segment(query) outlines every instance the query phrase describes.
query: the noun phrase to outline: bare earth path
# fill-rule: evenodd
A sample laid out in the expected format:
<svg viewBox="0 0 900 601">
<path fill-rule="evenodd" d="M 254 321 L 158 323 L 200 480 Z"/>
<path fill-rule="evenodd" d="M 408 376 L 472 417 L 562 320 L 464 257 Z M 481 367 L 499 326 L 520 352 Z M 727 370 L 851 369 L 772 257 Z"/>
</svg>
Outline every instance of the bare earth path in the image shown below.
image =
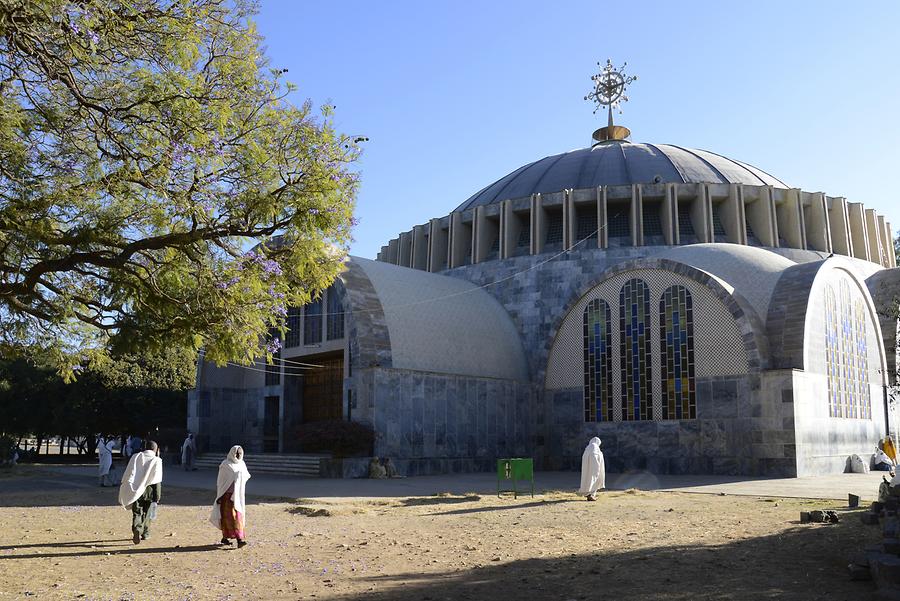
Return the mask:
<svg viewBox="0 0 900 601">
<path fill-rule="evenodd" d="M 0 476 L 0 599 L 169 600 L 289 599 L 402 601 L 476 599 L 638 599 L 661 600 L 729 599 L 871 599 L 875 590 L 871 583 L 850 582 L 846 574 L 847 558 L 878 538 L 878 528 L 864 527 L 854 513 L 845 513 L 839 525 L 797 524 L 800 510 L 839 507 L 834 501 L 669 492 L 612 491 L 591 504 L 568 492 L 550 492 L 517 498 L 460 494 L 419 497 L 294 501 L 252 498 L 248 511 L 249 546 L 242 550 L 219 548 L 217 532 L 205 522 L 211 500 L 209 491 L 167 487 L 151 539 L 137 546 L 129 542 L 130 512 L 114 505 L 116 490 L 95 488 L 93 478 L 34 470 Z"/>
</svg>

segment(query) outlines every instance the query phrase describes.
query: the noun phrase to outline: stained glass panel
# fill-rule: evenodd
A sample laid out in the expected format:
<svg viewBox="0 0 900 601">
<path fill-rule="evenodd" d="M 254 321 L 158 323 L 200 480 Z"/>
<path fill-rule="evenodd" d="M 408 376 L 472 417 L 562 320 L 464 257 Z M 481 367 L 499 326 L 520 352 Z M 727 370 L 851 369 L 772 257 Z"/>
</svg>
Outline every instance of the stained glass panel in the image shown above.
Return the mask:
<svg viewBox="0 0 900 601">
<path fill-rule="evenodd" d="M 612 390 L 611 312 L 608 304 L 602 300 L 596 299 L 588 303 L 583 315 L 584 363 L 584 387 L 585 421 L 612 421 L 613 417 L 611 398 Z"/>
<path fill-rule="evenodd" d="M 651 391 L 652 387 L 650 299 L 649 288 L 643 280 L 632 279 L 625 282 L 620 292 L 620 336 L 622 412 L 622 420 L 645 420 L 653 418 Z"/>
<path fill-rule="evenodd" d="M 693 327 L 693 302 L 689 291 L 682 286 L 672 286 L 665 291 L 660 301 L 660 335 L 662 386 L 662 419 L 696 419 L 695 371 Z"/>
<path fill-rule="evenodd" d="M 828 389 L 829 415 L 835 417 L 862 419 L 871 419 L 871 397 L 869 388 L 866 307 L 863 299 L 854 299 L 850 284 L 845 278 L 840 281 L 840 299 L 836 298 L 833 288 L 827 284 L 825 288 L 825 361 Z"/>
</svg>

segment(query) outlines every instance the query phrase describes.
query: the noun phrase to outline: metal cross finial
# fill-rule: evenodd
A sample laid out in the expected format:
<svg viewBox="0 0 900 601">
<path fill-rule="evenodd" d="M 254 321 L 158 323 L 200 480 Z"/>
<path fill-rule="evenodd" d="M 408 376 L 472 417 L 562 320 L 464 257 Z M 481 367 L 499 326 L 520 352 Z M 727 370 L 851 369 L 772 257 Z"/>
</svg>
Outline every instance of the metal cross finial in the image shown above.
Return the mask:
<svg viewBox="0 0 900 601">
<path fill-rule="evenodd" d="M 613 119 L 612 114 L 614 109 L 618 109 L 621 115 L 620 103 L 628 101 L 628 96 L 624 94 L 627 86 L 638 79 L 637 76 L 626 76 L 624 73 L 627 62 L 623 64 L 617 71 L 609 58 L 604 65 L 597 63 L 601 69 L 599 73 L 590 77 L 594 83 L 594 89 L 583 99 L 595 102 L 594 114 L 601 108 L 607 108 L 609 112 L 609 127 L 613 127 Z"/>
</svg>

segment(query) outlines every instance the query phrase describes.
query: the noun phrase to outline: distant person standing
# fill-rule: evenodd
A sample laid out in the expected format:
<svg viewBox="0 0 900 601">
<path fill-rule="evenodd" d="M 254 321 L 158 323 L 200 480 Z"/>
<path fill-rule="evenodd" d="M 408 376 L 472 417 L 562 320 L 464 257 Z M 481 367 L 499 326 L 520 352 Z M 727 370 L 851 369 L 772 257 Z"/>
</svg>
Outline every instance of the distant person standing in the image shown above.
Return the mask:
<svg viewBox="0 0 900 601">
<path fill-rule="evenodd" d="M 241 446 L 235 445 L 230 450 L 225 460 L 220 463 L 218 474 L 216 499 L 209 518 L 211 523 L 222 532 L 221 544 L 226 545 L 231 544 L 229 539 L 236 538 L 238 549 L 246 545 L 244 529 L 246 513 L 245 488 L 250 475 L 243 458 L 244 454 Z"/>
<path fill-rule="evenodd" d="M 196 456 L 196 446 L 193 433 L 189 432 L 181 448 L 181 460 L 185 471 L 195 471 L 194 463 Z"/>
<path fill-rule="evenodd" d="M 583 452 L 582 461 L 581 484 L 579 494 L 586 496 L 586 500 L 591 501 L 595 501 L 597 491 L 605 488 L 605 465 L 603 453 L 600 449 L 601 441 L 598 437 L 593 437 Z"/>
<path fill-rule="evenodd" d="M 101 487 L 114 486 L 117 484 L 114 478 L 112 451 L 115 447 L 115 443 L 113 439 L 107 441 L 102 436 L 98 438 L 97 448 L 99 463 L 99 483 Z"/>
<path fill-rule="evenodd" d="M 142 451 L 142 439 L 138 436 L 133 436 L 131 439 L 131 455 L 137 454 Z"/>
<path fill-rule="evenodd" d="M 122 455 L 126 458 L 130 458 L 133 453 L 132 446 L 132 438 L 129 434 L 125 440 L 125 442 L 122 448 Z"/>
<path fill-rule="evenodd" d="M 162 462 L 158 455 L 158 445 L 153 441 L 147 441 L 147 450 L 134 454 L 129 461 L 123 477 L 119 492 L 119 502 L 123 507 L 132 509 L 132 525 L 133 543 L 138 544 L 150 536 L 150 522 L 155 513 L 153 506 L 160 501 L 163 470 Z"/>
</svg>

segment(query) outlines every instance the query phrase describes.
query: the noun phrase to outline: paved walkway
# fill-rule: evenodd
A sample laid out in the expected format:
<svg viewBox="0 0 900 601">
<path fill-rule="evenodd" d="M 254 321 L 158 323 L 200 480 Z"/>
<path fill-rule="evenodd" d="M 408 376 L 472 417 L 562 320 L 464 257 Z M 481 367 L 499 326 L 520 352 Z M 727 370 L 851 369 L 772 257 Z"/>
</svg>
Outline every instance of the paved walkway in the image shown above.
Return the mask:
<svg viewBox="0 0 900 601">
<path fill-rule="evenodd" d="M 694 475 L 682 476 L 658 476 L 645 472 L 607 475 L 607 486 L 613 490 L 636 489 L 769 497 L 786 497 L 846 500 L 849 492 L 872 501 L 877 495 L 878 486 L 884 471 L 866 474 L 838 474 L 814 477 L 769 479 L 761 478 Z M 260 474 L 254 475 L 248 485 L 248 495 L 255 496 L 315 499 L 326 501 L 335 501 L 364 498 L 427 496 L 445 492 L 457 494 L 469 493 L 496 494 L 496 475 L 492 473 L 475 473 L 417 477 L 389 480 L 308 478 Z M 215 488 L 216 472 L 212 470 L 184 471 L 178 467 L 166 467 L 164 477 L 165 486 L 211 490 Z M 550 490 L 574 491 L 579 486 L 579 474 L 574 472 L 536 472 L 535 477 L 535 493 Z M 96 480 L 96 466 L 43 466 L 46 470 L 85 479 L 86 484 Z M 117 465 L 120 474 L 122 465 Z"/>
</svg>

